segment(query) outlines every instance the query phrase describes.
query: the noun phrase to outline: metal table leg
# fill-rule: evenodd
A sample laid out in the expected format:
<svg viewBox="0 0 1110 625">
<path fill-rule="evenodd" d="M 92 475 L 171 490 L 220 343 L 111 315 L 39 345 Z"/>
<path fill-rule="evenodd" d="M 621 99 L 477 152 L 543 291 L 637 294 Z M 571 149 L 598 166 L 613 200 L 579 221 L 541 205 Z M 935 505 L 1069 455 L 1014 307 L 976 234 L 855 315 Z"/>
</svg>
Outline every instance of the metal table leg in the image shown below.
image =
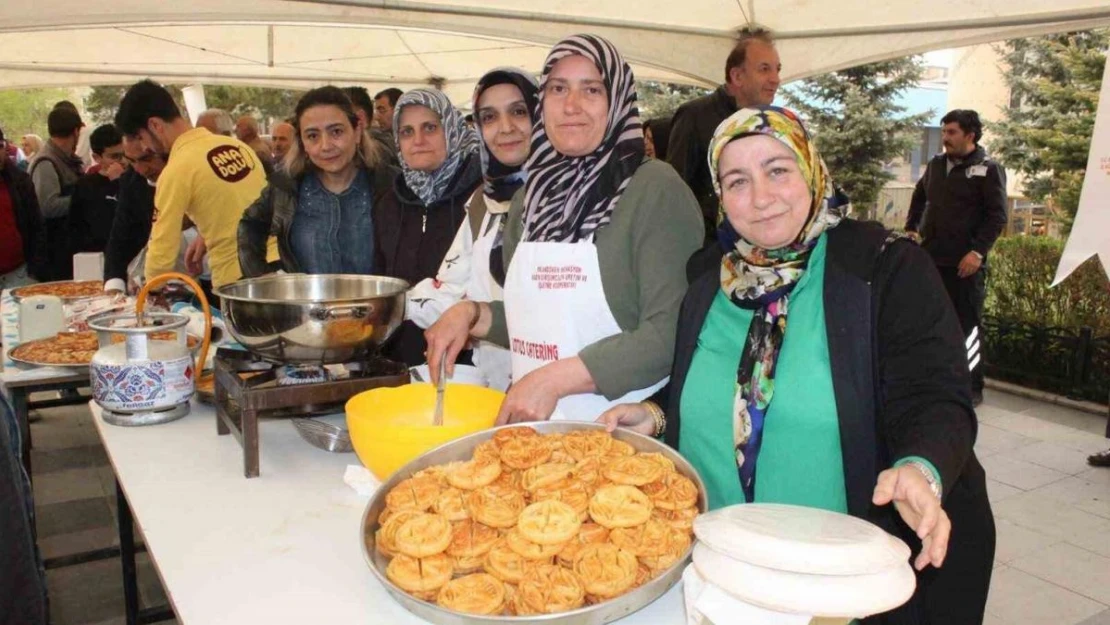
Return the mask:
<svg viewBox="0 0 1110 625">
<path fill-rule="evenodd" d="M 122 569 L 126 621 L 127 625 L 143 625 L 171 619 L 175 617 L 174 611 L 168 606 L 140 609 L 140 602 L 137 579 L 136 552 L 134 537 L 133 517 L 127 500 L 117 479 L 116 484 L 117 510 L 120 544 L 120 553 Z"/>
</svg>

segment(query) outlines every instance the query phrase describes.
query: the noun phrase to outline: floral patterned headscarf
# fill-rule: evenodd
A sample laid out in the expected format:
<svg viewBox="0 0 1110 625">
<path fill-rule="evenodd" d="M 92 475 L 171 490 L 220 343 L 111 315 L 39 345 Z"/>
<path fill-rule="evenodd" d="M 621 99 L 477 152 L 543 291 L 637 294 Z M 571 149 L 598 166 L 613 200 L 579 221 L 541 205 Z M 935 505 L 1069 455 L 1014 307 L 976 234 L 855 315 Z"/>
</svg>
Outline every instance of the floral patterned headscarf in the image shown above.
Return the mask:
<svg viewBox="0 0 1110 625">
<path fill-rule="evenodd" d="M 719 125 L 710 144 L 708 159 L 716 193 L 722 195 L 718 171 L 721 156 L 726 146 L 735 140 L 754 135 L 765 135 L 780 141 L 791 150 L 811 193 L 812 201 L 807 219 L 793 242 L 778 249 L 763 249 L 748 241 L 729 224 L 721 202 L 719 238 L 726 249 L 721 268 L 721 287 L 735 305 L 754 310 L 738 368 L 733 413 L 734 444 L 741 483 L 747 500 L 754 501 L 755 472 L 766 414 L 774 393 L 774 372 L 786 329 L 790 293 L 806 271 L 810 254 L 822 234 L 838 224 L 849 207 L 846 197 L 836 189 L 815 144 L 794 112 L 778 107 L 764 106 L 740 110 Z"/>
</svg>

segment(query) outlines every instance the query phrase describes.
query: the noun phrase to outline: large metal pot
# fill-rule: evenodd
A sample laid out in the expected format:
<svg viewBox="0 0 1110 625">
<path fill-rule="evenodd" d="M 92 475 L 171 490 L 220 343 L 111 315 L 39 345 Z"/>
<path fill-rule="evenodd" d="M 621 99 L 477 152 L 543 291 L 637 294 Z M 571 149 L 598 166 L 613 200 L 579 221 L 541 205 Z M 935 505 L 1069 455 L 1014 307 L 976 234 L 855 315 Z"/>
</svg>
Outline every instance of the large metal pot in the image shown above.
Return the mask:
<svg viewBox="0 0 1110 625">
<path fill-rule="evenodd" d="M 316 275 L 294 274 L 242 280 L 216 289 L 227 327 L 236 340 L 253 353 L 269 361 L 281 363 L 323 364 L 351 362 L 372 352 L 387 340 L 403 321 L 408 283 L 399 279 L 375 276 L 322 274 Z"/>
</svg>

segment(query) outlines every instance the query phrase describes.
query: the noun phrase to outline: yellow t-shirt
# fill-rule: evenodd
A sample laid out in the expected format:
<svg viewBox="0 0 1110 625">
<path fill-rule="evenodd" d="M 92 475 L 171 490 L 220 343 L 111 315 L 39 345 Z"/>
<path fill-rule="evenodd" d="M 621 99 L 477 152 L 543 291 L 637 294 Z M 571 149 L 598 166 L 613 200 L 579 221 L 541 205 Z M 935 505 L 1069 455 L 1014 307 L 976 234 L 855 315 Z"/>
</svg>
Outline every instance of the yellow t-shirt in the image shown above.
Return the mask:
<svg viewBox="0 0 1110 625">
<path fill-rule="evenodd" d="M 238 280 L 241 276 L 237 250 L 237 229 L 243 211 L 259 197 L 266 183 L 264 170 L 253 149 L 235 138 L 212 134 L 205 128 L 195 128 L 179 136 L 172 146 L 167 164 L 157 183 L 154 218 L 145 266 L 146 280 L 173 270 L 180 248 L 182 217 L 187 216 L 195 224 L 207 247 L 213 286 L 218 287 Z"/>
</svg>

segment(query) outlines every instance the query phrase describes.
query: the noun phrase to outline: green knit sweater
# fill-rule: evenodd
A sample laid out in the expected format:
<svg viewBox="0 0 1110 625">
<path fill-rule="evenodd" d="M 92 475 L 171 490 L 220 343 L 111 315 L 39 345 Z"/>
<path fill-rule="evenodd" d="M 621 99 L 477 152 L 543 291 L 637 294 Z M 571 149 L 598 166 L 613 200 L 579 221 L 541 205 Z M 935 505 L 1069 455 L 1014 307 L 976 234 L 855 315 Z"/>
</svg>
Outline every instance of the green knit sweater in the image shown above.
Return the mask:
<svg viewBox="0 0 1110 625">
<path fill-rule="evenodd" d="M 673 356 L 676 324 L 680 305 L 687 288 L 685 269 L 687 261 L 700 245 L 704 235 L 700 209 L 692 193 L 669 164 L 649 158 L 637 170 L 613 212 L 611 222 L 597 233 L 596 243 L 605 298 L 622 332 L 589 345 L 578 354 L 589 371 L 600 394 L 612 401 L 633 390 L 648 387 L 669 375 Z M 504 260 L 507 268 L 523 235 L 523 191 L 514 197 L 508 216 L 504 236 Z M 493 323 L 487 339 L 504 347 L 509 344 L 503 302 L 492 302 Z"/>
</svg>

